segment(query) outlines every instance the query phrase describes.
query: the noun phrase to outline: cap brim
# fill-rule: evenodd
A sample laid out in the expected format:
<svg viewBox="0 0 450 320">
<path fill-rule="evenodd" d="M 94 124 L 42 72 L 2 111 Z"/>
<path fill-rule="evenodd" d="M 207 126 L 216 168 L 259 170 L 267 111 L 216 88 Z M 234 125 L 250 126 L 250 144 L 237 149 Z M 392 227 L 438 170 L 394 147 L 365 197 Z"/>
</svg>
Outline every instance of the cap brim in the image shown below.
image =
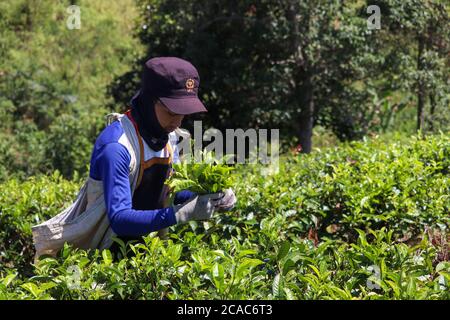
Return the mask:
<svg viewBox="0 0 450 320">
<path fill-rule="evenodd" d="M 197 97 L 187 98 L 188 97 L 182 98 L 177 98 L 159 97 L 158 99 L 171 111 L 174 113 L 184 115 L 201 112 L 207 112 L 207 110 L 201 101 Z"/>
</svg>

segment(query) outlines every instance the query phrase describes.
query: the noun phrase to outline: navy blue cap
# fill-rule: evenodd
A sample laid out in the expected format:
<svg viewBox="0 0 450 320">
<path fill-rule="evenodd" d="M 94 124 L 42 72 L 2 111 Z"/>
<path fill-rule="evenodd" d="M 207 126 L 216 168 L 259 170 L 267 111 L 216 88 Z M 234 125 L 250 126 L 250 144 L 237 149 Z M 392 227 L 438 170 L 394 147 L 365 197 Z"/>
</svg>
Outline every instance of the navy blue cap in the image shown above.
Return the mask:
<svg viewBox="0 0 450 320">
<path fill-rule="evenodd" d="M 173 113 L 185 115 L 200 112 L 207 112 L 207 110 L 198 97 L 198 92 L 200 81 L 199 75 L 195 67 L 188 61 L 175 57 L 158 57 L 148 60 L 145 64 L 143 75 L 143 86 L 140 90 L 145 90 L 152 96 L 157 98 Z M 137 98 L 138 92 L 133 99 Z"/>
</svg>

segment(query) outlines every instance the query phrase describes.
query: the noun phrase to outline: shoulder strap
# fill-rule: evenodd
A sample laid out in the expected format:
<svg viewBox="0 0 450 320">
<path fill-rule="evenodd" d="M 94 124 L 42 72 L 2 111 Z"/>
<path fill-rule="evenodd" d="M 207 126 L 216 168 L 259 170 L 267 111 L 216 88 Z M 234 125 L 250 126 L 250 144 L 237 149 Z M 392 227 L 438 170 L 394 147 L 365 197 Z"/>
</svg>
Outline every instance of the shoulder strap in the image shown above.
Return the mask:
<svg viewBox="0 0 450 320">
<path fill-rule="evenodd" d="M 133 118 L 131 113 L 131 109 L 128 109 L 125 113 L 125 114 L 130 120 L 133 124 L 136 131 L 136 134 L 138 138 L 140 151 L 140 165 L 138 181 L 137 180 L 136 189 L 140 184 L 142 179 L 144 168 L 144 149 L 142 139 L 139 133 L 138 126 L 134 119 Z"/>
</svg>

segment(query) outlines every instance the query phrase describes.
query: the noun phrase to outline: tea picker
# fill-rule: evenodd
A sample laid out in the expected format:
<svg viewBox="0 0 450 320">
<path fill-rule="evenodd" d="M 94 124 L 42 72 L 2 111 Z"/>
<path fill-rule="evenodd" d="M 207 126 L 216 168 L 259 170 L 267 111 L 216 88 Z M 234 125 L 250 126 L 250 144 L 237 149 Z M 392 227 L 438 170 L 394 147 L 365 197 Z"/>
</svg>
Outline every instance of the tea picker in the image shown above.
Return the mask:
<svg viewBox="0 0 450 320">
<path fill-rule="evenodd" d="M 185 223 L 192 220 L 206 220 L 211 218 L 216 210 L 231 210 L 237 201 L 232 188 L 215 193 L 200 195 L 188 190 L 176 192 L 173 205 L 167 205 L 168 189 L 164 183 L 169 176 L 172 164 L 180 161 L 177 146 L 178 137 L 175 132 L 185 115 L 208 111 L 198 98 L 199 78 L 197 70 L 190 62 L 176 57 L 157 57 L 146 61 L 142 75 L 141 88 L 131 100 L 128 111 L 123 114 L 110 114 L 111 122 L 100 134 L 96 140 L 91 157 L 89 177 L 72 205 L 55 217 L 33 228 L 33 235 L 37 254 L 53 254 L 62 247 L 65 241 L 82 248 L 114 248 L 112 239 L 116 236 L 125 241 L 136 239 L 155 231 L 163 230 L 172 225 Z"/>
</svg>

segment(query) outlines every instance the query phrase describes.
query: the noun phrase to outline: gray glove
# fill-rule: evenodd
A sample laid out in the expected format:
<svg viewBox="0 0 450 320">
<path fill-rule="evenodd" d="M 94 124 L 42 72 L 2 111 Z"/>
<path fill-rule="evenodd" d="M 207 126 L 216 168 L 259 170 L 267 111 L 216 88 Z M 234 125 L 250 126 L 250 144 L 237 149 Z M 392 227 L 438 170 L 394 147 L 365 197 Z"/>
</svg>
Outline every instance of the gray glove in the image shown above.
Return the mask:
<svg viewBox="0 0 450 320">
<path fill-rule="evenodd" d="M 221 199 L 216 202 L 216 209 L 220 210 L 221 211 L 228 211 L 233 209 L 237 201 L 237 199 L 232 189 L 230 188 L 223 190 L 224 194 L 224 195 Z"/>
<path fill-rule="evenodd" d="M 175 215 L 177 224 L 181 224 L 193 220 L 207 220 L 211 218 L 216 208 L 218 201 L 224 196 L 224 192 L 212 193 L 214 194 L 198 195 L 193 197 L 182 204 L 174 206 Z"/>
</svg>

